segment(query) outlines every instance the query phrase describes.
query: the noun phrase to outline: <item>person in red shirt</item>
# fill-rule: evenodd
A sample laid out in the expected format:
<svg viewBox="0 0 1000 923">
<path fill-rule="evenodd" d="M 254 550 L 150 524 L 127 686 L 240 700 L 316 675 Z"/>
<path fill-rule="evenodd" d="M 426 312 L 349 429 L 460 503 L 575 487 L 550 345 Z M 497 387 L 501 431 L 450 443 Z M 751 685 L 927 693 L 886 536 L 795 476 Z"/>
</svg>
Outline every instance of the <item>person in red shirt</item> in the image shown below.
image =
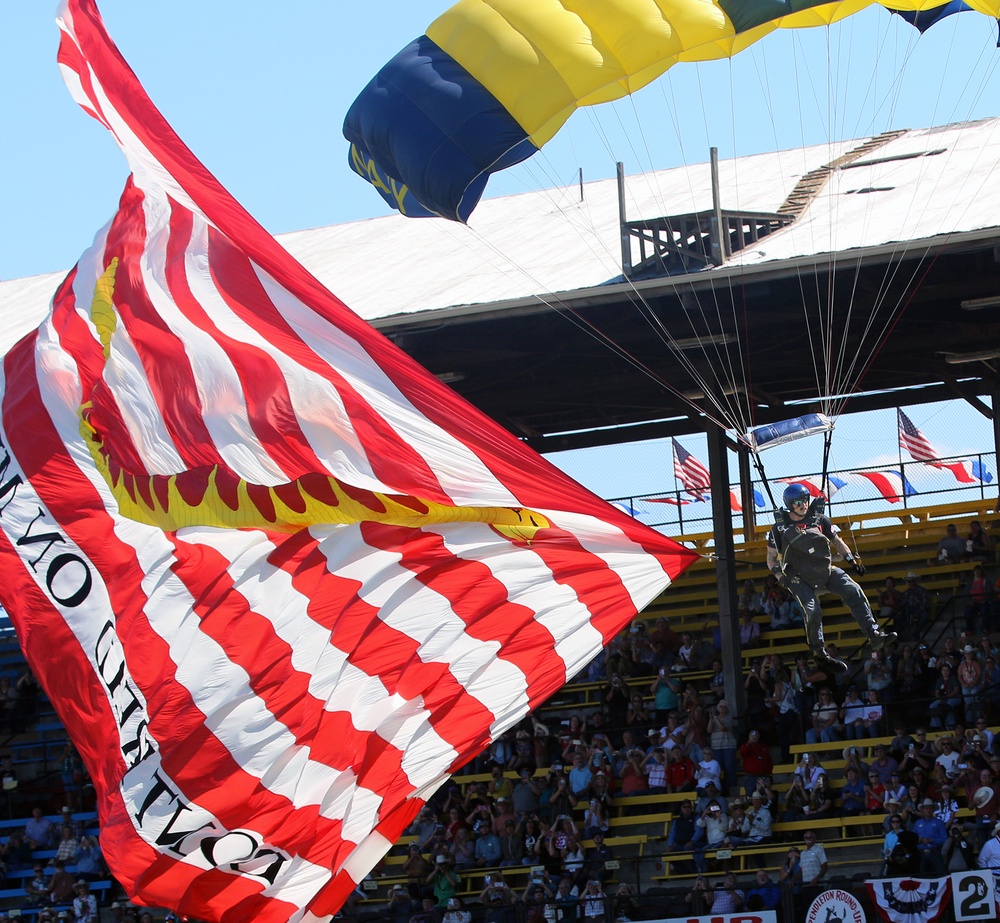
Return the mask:
<svg viewBox="0 0 1000 923">
<path fill-rule="evenodd" d="M 885 811 L 884 804 L 885 788 L 877 771 L 871 770 L 869 773 L 869 779 L 868 783 L 865 787 L 866 807 L 869 813 L 881 814 Z"/>
<path fill-rule="evenodd" d="M 693 762 L 683 751 L 680 746 L 675 746 L 671 753 L 671 757 L 666 766 L 667 790 L 670 793 L 693 791 L 695 786 L 695 766 Z"/>
<path fill-rule="evenodd" d="M 748 796 L 755 792 L 757 779 L 761 776 L 771 776 L 773 772 L 773 760 L 768 747 L 761 742 L 759 730 L 751 730 L 747 741 L 738 748 L 738 754 L 740 758 L 745 776 L 745 790 Z"/>
</svg>

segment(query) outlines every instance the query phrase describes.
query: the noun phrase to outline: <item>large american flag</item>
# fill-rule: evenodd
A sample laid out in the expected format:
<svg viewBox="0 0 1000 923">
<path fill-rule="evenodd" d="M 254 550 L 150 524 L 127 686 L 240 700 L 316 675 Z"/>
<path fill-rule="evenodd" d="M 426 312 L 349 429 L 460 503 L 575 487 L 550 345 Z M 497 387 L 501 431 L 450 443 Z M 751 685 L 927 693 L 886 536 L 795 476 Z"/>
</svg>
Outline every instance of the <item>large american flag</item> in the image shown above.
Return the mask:
<svg viewBox="0 0 1000 923">
<path fill-rule="evenodd" d="M 674 474 L 689 494 L 701 500 L 711 490 L 711 478 L 709 469 L 700 461 L 683 447 L 676 439 L 672 437 L 673 461 Z"/>
<path fill-rule="evenodd" d="M 75 100 L 112 133 L 133 170 L 114 216 L 54 293 L 49 317 L 4 357 L 0 378 L 0 599 L 11 615 L 27 655 L 91 771 L 98 798 L 102 847 L 114 875 L 138 901 L 225 923 L 324 919 L 336 911 L 446 777 L 553 693 L 694 559 L 695 555 L 596 498 L 471 407 L 355 316 L 292 258 L 235 202 L 168 127 L 107 35 L 93 0 L 66 0 L 60 12 L 59 64 Z M 302 527 L 288 524 L 318 506 L 363 512 Z M 522 514 L 534 525 L 522 533 L 491 522 Z M 160 528 L 145 517 L 172 517 L 173 528 Z"/>
</svg>

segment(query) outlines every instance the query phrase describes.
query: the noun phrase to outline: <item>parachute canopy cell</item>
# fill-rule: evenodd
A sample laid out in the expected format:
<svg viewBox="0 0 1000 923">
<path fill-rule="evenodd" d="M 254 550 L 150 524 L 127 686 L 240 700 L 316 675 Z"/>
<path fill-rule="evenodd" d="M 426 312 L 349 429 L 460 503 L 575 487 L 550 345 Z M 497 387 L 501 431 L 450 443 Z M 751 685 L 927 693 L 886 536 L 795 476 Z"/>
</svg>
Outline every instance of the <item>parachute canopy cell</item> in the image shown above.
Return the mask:
<svg viewBox="0 0 1000 923">
<path fill-rule="evenodd" d="M 344 124 L 351 168 L 372 183 L 390 205 L 409 217 L 436 215 L 467 222 L 483 192 L 489 175 L 527 159 L 552 138 L 577 108 L 611 101 L 631 94 L 658 77 L 677 62 L 728 58 L 777 28 L 824 26 L 874 4 L 874 0 L 840 0 L 824 3 L 811 0 L 618 0 L 612 3 L 583 0 L 461 0 L 432 23 L 426 33 L 407 45 L 374 77 L 351 106 Z M 954 5 L 940 0 L 889 0 L 880 4 L 895 11 L 930 11 Z M 972 0 L 962 5 L 994 17 L 1000 14 L 1000 0 Z M 923 29 L 936 17 L 929 13 L 916 20 Z"/>
<path fill-rule="evenodd" d="M 832 431 L 834 424 L 825 414 L 814 413 L 791 419 L 757 427 L 750 432 L 750 446 L 753 451 L 758 452 L 819 433 Z"/>
</svg>

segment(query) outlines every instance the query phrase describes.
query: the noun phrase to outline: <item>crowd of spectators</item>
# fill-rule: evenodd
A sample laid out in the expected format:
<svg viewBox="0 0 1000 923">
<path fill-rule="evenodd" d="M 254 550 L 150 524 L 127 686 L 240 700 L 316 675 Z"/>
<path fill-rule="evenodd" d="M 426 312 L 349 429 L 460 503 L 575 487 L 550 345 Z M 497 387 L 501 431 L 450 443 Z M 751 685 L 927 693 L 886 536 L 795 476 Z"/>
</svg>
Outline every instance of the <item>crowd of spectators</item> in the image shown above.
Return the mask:
<svg viewBox="0 0 1000 923">
<path fill-rule="evenodd" d="M 97 838 L 84 832 L 67 804 L 55 821 L 46 816 L 40 807 L 34 807 L 22 830 L 14 829 L 0 845 L 0 873 L 7 888 L 23 888 L 24 904 L 37 910 L 39 923 L 60 920 L 72 920 L 76 923 L 94 923 L 97 919 L 97 898 L 90 891 L 91 884 L 107 877 Z"/>
</svg>

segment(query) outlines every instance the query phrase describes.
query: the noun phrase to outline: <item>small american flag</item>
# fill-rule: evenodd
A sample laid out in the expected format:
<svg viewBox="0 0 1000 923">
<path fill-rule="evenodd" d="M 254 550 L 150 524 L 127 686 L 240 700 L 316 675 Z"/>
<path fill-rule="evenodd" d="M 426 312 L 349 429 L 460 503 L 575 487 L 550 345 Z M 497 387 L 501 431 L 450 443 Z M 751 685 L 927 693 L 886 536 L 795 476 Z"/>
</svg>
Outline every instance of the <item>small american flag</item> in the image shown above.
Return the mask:
<svg viewBox="0 0 1000 923">
<path fill-rule="evenodd" d="M 902 410 L 897 408 L 898 420 L 899 444 L 914 460 L 926 463 L 932 467 L 949 470 L 960 483 L 976 483 L 981 479 L 971 469 L 969 461 L 941 462 L 941 453 L 936 449 L 923 432 L 919 430 Z"/>
<path fill-rule="evenodd" d="M 899 443 L 900 447 L 916 461 L 932 462 L 940 459 L 940 454 L 927 437 L 917 428 L 906 414 L 901 409 L 897 407 Z"/>
<path fill-rule="evenodd" d="M 674 438 L 672 438 L 674 474 L 689 494 L 700 500 L 704 499 L 706 493 L 710 492 L 711 482 L 710 471 L 705 465 L 689 452 Z"/>
</svg>

